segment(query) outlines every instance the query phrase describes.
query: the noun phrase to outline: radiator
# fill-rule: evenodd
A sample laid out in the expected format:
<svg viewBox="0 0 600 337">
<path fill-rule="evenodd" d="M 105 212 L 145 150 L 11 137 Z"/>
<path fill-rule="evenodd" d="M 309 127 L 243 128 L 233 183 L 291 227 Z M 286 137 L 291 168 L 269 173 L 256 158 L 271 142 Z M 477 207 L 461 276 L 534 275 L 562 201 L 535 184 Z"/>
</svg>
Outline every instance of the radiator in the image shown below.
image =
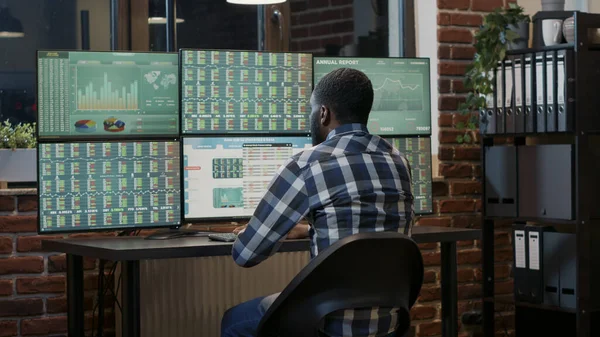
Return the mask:
<svg viewBox="0 0 600 337">
<path fill-rule="evenodd" d="M 309 252 L 294 252 L 290 253 L 278 253 L 256 267 L 245 269 L 236 265 L 230 256 L 140 261 L 141 335 L 145 337 L 220 337 L 220 319 L 227 309 L 244 301 L 282 291 L 291 280 L 310 261 Z M 117 336 L 120 336 L 120 317 L 117 317 Z"/>
</svg>

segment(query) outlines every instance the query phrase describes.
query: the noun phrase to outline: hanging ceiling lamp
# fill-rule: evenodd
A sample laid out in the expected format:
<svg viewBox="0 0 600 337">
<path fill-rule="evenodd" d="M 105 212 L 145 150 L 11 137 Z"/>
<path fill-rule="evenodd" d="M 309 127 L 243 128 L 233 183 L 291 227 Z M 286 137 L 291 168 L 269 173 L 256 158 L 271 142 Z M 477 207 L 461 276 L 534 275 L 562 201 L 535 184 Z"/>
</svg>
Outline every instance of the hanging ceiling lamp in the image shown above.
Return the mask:
<svg viewBox="0 0 600 337">
<path fill-rule="evenodd" d="M 148 24 L 166 24 L 167 21 L 166 16 L 166 5 L 164 0 L 149 0 L 149 11 Z M 182 11 L 180 10 L 180 6 L 176 1 L 176 23 L 182 23 L 185 21 L 181 15 Z"/>
<path fill-rule="evenodd" d="M 236 4 L 249 5 L 265 5 L 283 3 L 287 1 L 285 0 L 227 0 L 228 3 Z"/>
<path fill-rule="evenodd" d="M 24 32 L 23 27 L 20 21 L 12 15 L 8 7 L 0 7 L 0 38 L 21 38 L 25 36 Z"/>
</svg>

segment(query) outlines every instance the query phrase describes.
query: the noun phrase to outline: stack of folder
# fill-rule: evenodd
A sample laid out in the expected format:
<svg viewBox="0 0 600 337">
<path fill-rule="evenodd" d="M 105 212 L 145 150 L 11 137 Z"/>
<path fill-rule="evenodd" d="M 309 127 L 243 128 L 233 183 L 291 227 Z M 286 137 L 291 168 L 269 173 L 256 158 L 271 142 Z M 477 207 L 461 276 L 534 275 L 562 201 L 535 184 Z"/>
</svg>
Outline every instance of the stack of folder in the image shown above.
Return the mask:
<svg viewBox="0 0 600 337">
<path fill-rule="evenodd" d="M 572 50 L 556 50 L 537 53 L 525 53 L 521 55 L 511 55 L 505 60 L 499 63 L 494 74 L 490 74 L 494 79 L 494 94 L 486 98 L 487 107 L 486 111 L 482 111 L 482 122 L 481 132 L 487 134 L 514 134 L 567 132 L 573 130 L 574 96 L 574 83 L 573 76 L 574 66 Z"/>
<path fill-rule="evenodd" d="M 550 226 L 542 226 L 515 224 L 513 241 L 514 245 L 514 261 L 515 301 L 567 308 L 576 308 L 577 301 L 576 270 L 576 234 L 558 233 Z"/>
</svg>

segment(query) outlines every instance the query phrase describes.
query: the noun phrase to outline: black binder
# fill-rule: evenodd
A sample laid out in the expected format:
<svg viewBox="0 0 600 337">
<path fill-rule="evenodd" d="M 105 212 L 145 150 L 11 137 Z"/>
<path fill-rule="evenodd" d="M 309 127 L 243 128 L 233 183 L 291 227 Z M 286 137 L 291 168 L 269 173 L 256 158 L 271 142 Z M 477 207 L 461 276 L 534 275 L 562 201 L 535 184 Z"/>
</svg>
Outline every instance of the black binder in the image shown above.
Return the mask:
<svg viewBox="0 0 600 337">
<path fill-rule="evenodd" d="M 504 63 L 500 62 L 497 69 L 496 74 L 496 90 L 495 101 L 496 119 L 495 123 L 496 127 L 496 134 L 505 134 L 505 123 L 504 102 L 505 98 L 504 75 L 504 69 L 503 64 Z"/>
<path fill-rule="evenodd" d="M 535 99 L 536 117 L 537 124 L 536 131 L 538 133 L 542 133 L 546 132 L 546 101 L 547 95 L 546 93 L 547 89 L 545 73 L 546 73 L 546 66 L 545 68 L 543 53 L 538 53 L 534 62 L 535 66 L 535 93 L 536 101 Z"/>
<path fill-rule="evenodd" d="M 530 302 L 530 292 L 528 280 L 528 274 L 527 255 L 528 247 L 525 228 L 525 224 L 513 224 L 513 232 L 514 276 L 514 295 L 516 301 L 525 302 Z"/>
<path fill-rule="evenodd" d="M 560 307 L 565 308 L 577 308 L 577 264 L 576 251 L 577 247 L 576 236 L 575 234 L 564 234 L 561 248 L 560 271 Z"/>
<path fill-rule="evenodd" d="M 486 97 L 486 109 L 481 111 L 480 112 L 480 129 L 482 134 L 495 134 L 496 130 L 494 104 L 495 100 L 494 99 L 494 94 L 493 92 Z M 495 71 L 491 71 L 489 75 L 493 80 L 495 76 Z"/>
<path fill-rule="evenodd" d="M 514 94 L 514 68 L 512 60 L 505 60 L 503 68 L 504 80 L 504 102 L 505 124 L 505 133 L 509 134 L 515 132 L 515 127 Z"/>
<path fill-rule="evenodd" d="M 525 70 L 524 63 L 525 59 L 523 55 L 522 57 L 514 61 L 514 109 L 515 127 L 514 132 L 518 134 L 525 133 L 525 112 L 526 108 L 525 101 L 525 87 L 524 83 L 525 77 Z"/>
<path fill-rule="evenodd" d="M 525 93 L 525 112 L 525 133 L 535 133 L 537 130 L 536 118 L 535 103 L 535 84 L 533 80 L 534 78 L 535 67 L 532 66 L 532 59 L 528 57 L 525 61 L 524 79 Z"/>
<path fill-rule="evenodd" d="M 554 306 L 558 307 L 560 304 L 559 296 L 560 290 L 560 271 L 562 243 L 566 234 L 562 233 L 545 232 L 543 235 L 543 251 L 544 297 L 543 304 L 550 306 Z"/>
<path fill-rule="evenodd" d="M 527 239 L 527 263 L 528 269 L 527 276 L 527 280 L 529 292 L 529 303 L 540 304 L 544 302 L 544 264 L 543 262 L 544 232 L 549 231 L 553 228 L 549 226 L 541 226 L 527 225 L 525 228 Z"/>
<path fill-rule="evenodd" d="M 557 103 L 558 107 L 557 120 L 557 132 L 567 132 L 573 130 L 573 126 L 575 107 L 575 99 L 571 95 L 575 94 L 574 67 L 573 51 L 563 51 L 558 52 L 557 77 L 558 82 L 557 95 Z"/>
<path fill-rule="evenodd" d="M 546 99 L 545 103 L 546 107 L 546 132 L 557 132 L 557 113 L 558 108 L 556 99 L 558 86 L 557 83 L 557 54 L 555 50 L 553 53 L 544 53 L 544 58 L 546 77 L 546 96 L 545 94 Z"/>
</svg>

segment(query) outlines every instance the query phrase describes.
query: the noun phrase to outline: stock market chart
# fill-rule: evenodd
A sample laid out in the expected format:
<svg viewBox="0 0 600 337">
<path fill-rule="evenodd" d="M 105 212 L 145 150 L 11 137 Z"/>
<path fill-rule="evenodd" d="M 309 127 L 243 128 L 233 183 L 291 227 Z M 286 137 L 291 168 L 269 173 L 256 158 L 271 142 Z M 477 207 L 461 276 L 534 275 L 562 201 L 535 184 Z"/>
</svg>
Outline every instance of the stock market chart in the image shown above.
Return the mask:
<svg viewBox="0 0 600 337">
<path fill-rule="evenodd" d="M 374 94 L 374 100 L 368 124 L 370 132 L 380 135 L 412 135 L 431 134 L 430 68 L 429 59 L 383 58 L 339 58 L 319 57 L 314 59 L 314 80 L 315 86 L 323 76 L 336 69 L 344 67 L 360 70 L 368 76 L 372 83 Z"/>
<path fill-rule="evenodd" d="M 135 142 L 99 142 L 49 143 L 39 144 L 39 200 L 40 232 L 82 231 L 147 227 L 175 226 L 181 224 L 180 177 L 180 150 L 178 141 L 156 142 Z"/>
<path fill-rule="evenodd" d="M 165 53 L 66 52 L 57 52 L 39 51 L 38 56 L 38 129 L 40 138 L 59 138 L 63 137 L 80 138 L 108 138 L 163 135 L 179 135 L 178 64 L 178 55 Z"/>
<path fill-rule="evenodd" d="M 413 182 L 414 208 L 416 214 L 425 214 L 433 212 L 432 177 L 432 164 L 431 141 L 429 137 L 409 137 L 405 138 L 386 138 L 390 143 L 404 155 L 409 162 L 412 170 L 412 178 Z"/>
<path fill-rule="evenodd" d="M 250 217 L 265 193 L 269 184 L 282 164 L 293 155 L 312 146 L 312 139 L 308 137 L 211 137 L 193 138 L 187 137 L 183 139 L 183 148 L 185 216 L 186 220 L 191 219 Z"/>
<path fill-rule="evenodd" d="M 312 56 L 307 54 L 246 52 L 228 51 L 214 51 L 182 50 L 181 55 L 182 77 L 182 133 L 187 134 L 210 133 L 306 133 L 311 130 L 308 120 L 310 112 L 309 102 L 312 91 Z"/>
</svg>

